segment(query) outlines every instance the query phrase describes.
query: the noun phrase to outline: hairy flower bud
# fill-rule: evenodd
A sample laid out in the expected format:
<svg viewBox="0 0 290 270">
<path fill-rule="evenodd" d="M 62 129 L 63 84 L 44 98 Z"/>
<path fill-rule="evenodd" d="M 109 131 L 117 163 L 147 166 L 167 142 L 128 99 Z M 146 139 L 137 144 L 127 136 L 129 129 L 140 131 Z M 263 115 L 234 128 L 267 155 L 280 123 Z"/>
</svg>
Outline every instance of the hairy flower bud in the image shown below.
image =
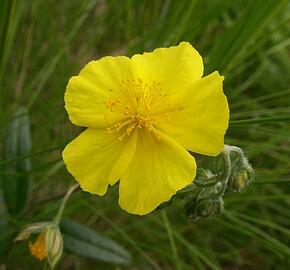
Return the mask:
<svg viewBox="0 0 290 270">
<path fill-rule="evenodd" d="M 230 174 L 228 183 L 228 187 L 234 191 L 240 192 L 252 182 L 254 178 L 254 171 L 248 161 L 243 152 L 240 148 L 235 147 L 231 156 L 232 158 L 232 169 Z"/>
<path fill-rule="evenodd" d="M 210 198 L 206 198 L 196 201 L 189 201 L 185 206 L 187 216 L 191 219 L 196 220 L 200 218 L 209 218 L 213 217 L 222 213 L 224 209 L 224 203 L 222 197 L 218 196 Z"/>
<path fill-rule="evenodd" d="M 223 209 L 224 202 L 223 204 L 223 199 L 219 196 L 211 198 L 208 199 L 200 200 L 199 203 L 196 208 L 196 214 L 201 217 L 213 217 L 222 213 L 224 208 Z"/>
<path fill-rule="evenodd" d="M 250 184 L 253 179 L 253 171 L 250 167 L 249 169 L 240 171 L 235 177 L 231 178 L 228 184 L 229 188 L 233 189 L 232 190 L 240 192 L 241 191 L 247 186 Z"/>
<path fill-rule="evenodd" d="M 198 192 L 194 193 L 187 201 L 185 205 L 186 215 L 191 219 L 196 220 L 200 218 L 213 217 L 222 213 L 224 209 L 224 203 L 221 195 L 220 194 L 223 187 L 223 183 L 219 182 L 214 185 L 200 188 Z"/>
</svg>

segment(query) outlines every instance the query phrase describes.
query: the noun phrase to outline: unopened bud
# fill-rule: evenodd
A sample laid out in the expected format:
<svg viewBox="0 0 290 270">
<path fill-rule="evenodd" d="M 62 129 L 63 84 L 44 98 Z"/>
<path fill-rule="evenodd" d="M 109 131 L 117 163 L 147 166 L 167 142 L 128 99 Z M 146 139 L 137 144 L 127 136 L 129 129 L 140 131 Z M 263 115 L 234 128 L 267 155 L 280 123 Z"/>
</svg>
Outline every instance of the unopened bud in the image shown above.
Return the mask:
<svg viewBox="0 0 290 270">
<path fill-rule="evenodd" d="M 238 156 L 236 160 L 232 162 L 232 170 L 229 179 L 228 183 L 228 187 L 234 191 L 240 192 L 252 182 L 254 178 L 254 171 L 248 161 L 244 156 Z"/>
<path fill-rule="evenodd" d="M 211 171 L 207 169 L 199 168 L 197 172 L 197 176 L 200 181 L 205 181 L 209 179 L 213 179 L 212 178 L 214 175 Z"/>
<path fill-rule="evenodd" d="M 214 185 L 202 188 L 186 201 L 188 202 L 185 205 L 186 215 L 191 219 L 196 220 L 200 218 L 209 218 L 213 217 L 222 213 L 224 209 L 224 203 L 220 193 L 223 187 L 223 183 L 219 182 Z"/>
<path fill-rule="evenodd" d="M 47 255 L 47 259 L 50 266 L 53 269 L 61 257 L 63 252 L 63 238 L 59 229 L 58 226 L 51 226 L 46 230 L 45 239 L 45 243 Z"/>
<path fill-rule="evenodd" d="M 62 254 L 63 250 L 63 240 L 62 236 L 58 227 L 55 223 L 51 222 L 43 222 L 39 223 L 29 224 L 16 238 L 15 241 L 19 241 L 27 239 L 31 234 L 38 234 L 35 243 L 29 243 L 29 249 L 31 254 L 39 260 L 47 259 L 50 266 L 53 269 L 56 264 L 59 260 Z"/>
</svg>

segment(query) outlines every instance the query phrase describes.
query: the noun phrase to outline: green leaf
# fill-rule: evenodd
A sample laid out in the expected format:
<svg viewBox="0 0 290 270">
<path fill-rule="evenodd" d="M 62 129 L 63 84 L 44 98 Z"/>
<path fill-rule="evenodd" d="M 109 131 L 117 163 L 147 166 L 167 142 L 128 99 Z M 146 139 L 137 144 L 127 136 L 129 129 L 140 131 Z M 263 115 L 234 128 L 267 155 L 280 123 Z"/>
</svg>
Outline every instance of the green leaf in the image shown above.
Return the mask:
<svg viewBox="0 0 290 270">
<path fill-rule="evenodd" d="M 12 242 L 13 238 L 13 232 L 14 232 L 11 226 L 9 226 L 8 222 L 4 220 L 0 220 L 0 260 L 5 253 L 9 247 L 9 246 Z"/>
<path fill-rule="evenodd" d="M 22 5 L 21 1 L 13 0 L 1 0 L 0 3 L 0 82 L 3 77 L 7 62 L 13 45 L 13 41 L 15 36 L 19 21 L 22 9 Z"/>
<path fill-rule="evenodd" d="M 222 72 L 226 72 L 235 65 L 236 65 L 243 53 L 247 49 L 249 45 L 254 43 L 258 35 L 269 22 L 273 16 L 283 5 L 287 3 L 287 0 L 271 0 L 267 1 L 261 0 L 253 1 L 243 14 L 224 35 L 217 39 L 209 56 L 209 63 L 208 67 L 210 67 L 209 71 L 218 70 Z"/>
<path fill-rule="evenodd" d="M 3 165 L 3 174 L 2 178 L 3 182 L 3 191 L 4 199 L 8 212 L 12 215 L 18 215 L 24 209 L 27 199 L 29 175 L 31 167 L 31 163 L 29 158 L 18 160 L 16 159 L 20 157 L 29 154 L 31 147 L 30 126 L 28 113 L 26 108 L 20 107 L 9 122 L 4 142 L 4 160 L 16 160 L 14 161 Z"/>
<path fill-rule="evenodd" d="M 284 122 L 289 122 L 290 120 L 290 116 L 280 116 L 276 117 L 270 117 L 262 118 L 250 119 L 238 120 L 234 120 L 230 121 L 230 127 L 232 128 L 234 127 L 238 127 L 246 125 L 260 124 L 267 123 Z"/>
<path fill-rule="evenodd" d="M 76 222 L 66 220 L 61 222 L 60 227 L 62 233 L 64 238 L 64 250 L 86 257 L 94 259 L 115 264 L 122 264 L 129 265 L 131 260 L 131 255 L 122 247 L 118 244 L 112 240 L 106 237 L 100 235 L 93 230 L 83 225 Z"/>
</svg>

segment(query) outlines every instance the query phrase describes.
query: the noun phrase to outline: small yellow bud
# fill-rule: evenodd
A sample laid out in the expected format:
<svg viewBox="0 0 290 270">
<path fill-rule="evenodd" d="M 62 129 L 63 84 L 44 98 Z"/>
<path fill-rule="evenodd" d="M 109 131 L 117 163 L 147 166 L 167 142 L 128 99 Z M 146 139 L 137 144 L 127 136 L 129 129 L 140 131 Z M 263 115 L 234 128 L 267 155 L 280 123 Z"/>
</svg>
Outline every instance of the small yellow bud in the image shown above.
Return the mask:
<svg viewBox="0 0 290 270">
<path fill-rule="evenodd" d="M 16 238 L 15 241 L 19 241 L 27 239 L 31 234 L 38 234 L 35 243 L 30 242 L 29 247 L 30 253 L 39 260 L 41 261 L 46 258 L 52 270 L 56 264 L 59 260 L 62 254 L 63 250 L 63 239 L 60 231 L 58 226 L 53 222 L 42 222 L 40 223 L 36 223 L 28 225 Z"/>
<path fill-rule="evenodd" d="M 242 163 L 237 165 L 232 170 L 232 172 L 229 179 L 228 186 L 230 188 L 234 191 L 240 192 L 241 191 L 245 188 L 253 181 L 254 177 L 254 172 L 251 166 L 248 162 L 246 158 L 244 158 L 243 160 L 242 158 Z"/>
</svg>

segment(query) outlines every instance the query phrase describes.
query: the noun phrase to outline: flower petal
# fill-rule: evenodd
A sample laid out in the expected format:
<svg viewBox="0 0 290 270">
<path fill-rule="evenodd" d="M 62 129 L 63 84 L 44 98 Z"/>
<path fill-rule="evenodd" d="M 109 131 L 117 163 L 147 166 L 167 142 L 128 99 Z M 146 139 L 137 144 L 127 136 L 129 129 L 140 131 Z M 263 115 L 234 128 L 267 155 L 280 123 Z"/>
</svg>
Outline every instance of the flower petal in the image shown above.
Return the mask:
<svg viewBox="0 0 290 270">
<path fill-rule="evenodd" d="M 219 154 L 224 145 L 224 136 L 228 127 L 229 117 L 229 111 L 227 99 L 223 92 L 222 85 L 223 77 L 218 74 L 218 72 L 213 72 L 213 73 L 193 83 L 183 94 L 172 96 L 172 102 L 173 112 L 169 120 L 160 122 L 158 128 L 178 142 L 181 145 L 190 151 L 211 156 L 215 156 Z"/>
<path fill-rule="evenodd" d="M 131 78 L 130 59 L 124 56 L 120 56 L 116 57 L 105 57 L 98 60 L 89 62 L 81 71 L 79 75 L 71 78 L 68 83 L 65 95 L 65 106 L 71 120 L 74 124 L 87 127 L 104 127 L 106 124 L 104 117 L 105 105 L 106 100 L 114 95 L 114 91 L 119 89 L 121 84 L 122 80 Z"/>
<path fill-rule="evenodd" d="M 87 191 L 94 194 L 103 195 L 105 194 L 108 186 L 108 184 L 115 184 L 125 172 L 134 155 L 136 144 L 137 135 L 135 134 L 121 141 L 118 139 L 116 134 L 108 134 L 104 129 L 93 129 L 89 128 L 67 145 L 63 152 L 63 158 L 69 172 L 76 178 L 83 190 Z"/>
<path fill-rule="evenodd" d="M 164 134 L 160 133 L 160 141 L 151 133 L 139 129 L 135 154 L 131 163 L 120 181 L 119 197 L 119 203 L 122 208 L 130 213 L 144 215 L 154 210 L 159 205 L 164 202 L 169 200 L 176 192 L 192 182 L 196 173 L 196 166 L 194 158 L 183 148 L 173 140 Z"/>
<path fill-rule="evenodd" d="M 148 82 L 155 81 L 161 83 L 164 89 L 169 93 L 178 91 L 186 87 L 202 77 L 203 71 L 203 64 L 202 59 L 198 52 L 187 42 L 181 42 L 178 46 L 174 46 L 167 48 L 160 48 L 148 53 L 134 55 L 132 58 L 132 71 L 135 77 L 140 78 Z"/>
</svg>

